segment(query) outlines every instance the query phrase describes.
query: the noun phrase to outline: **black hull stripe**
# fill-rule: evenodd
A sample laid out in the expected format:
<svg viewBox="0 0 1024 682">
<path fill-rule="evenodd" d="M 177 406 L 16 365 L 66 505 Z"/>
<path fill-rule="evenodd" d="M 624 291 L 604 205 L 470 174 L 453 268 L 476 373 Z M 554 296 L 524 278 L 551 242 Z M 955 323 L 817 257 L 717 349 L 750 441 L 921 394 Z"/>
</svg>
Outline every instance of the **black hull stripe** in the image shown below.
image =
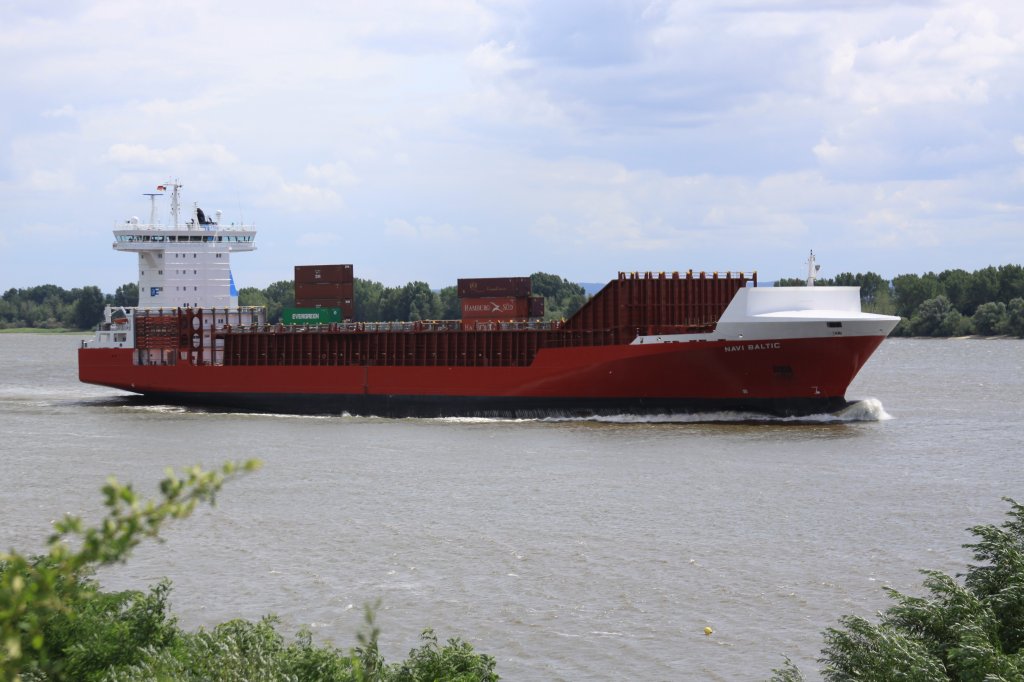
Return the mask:
<svg viewBox="0 0 1024 682">
<path fill-rule="evenodd" d="M 584 417 L 623 415 L 696 414 L 718 412 L 746 412 L 785 417 L 794 417 L 833 413 L 851 404 L 842 397 L 761 399 L 651 398 L 549 398 L 424 396 L 341 394 L 205 393 L 150 393 L 142 398 L 148 403 L 220 408 L 229 410 L 295 414 L 339 415 L 343 413 L 360 416 L 437 418 L 445 417 L 524 418 L 563 417 Z"/>
</svg>

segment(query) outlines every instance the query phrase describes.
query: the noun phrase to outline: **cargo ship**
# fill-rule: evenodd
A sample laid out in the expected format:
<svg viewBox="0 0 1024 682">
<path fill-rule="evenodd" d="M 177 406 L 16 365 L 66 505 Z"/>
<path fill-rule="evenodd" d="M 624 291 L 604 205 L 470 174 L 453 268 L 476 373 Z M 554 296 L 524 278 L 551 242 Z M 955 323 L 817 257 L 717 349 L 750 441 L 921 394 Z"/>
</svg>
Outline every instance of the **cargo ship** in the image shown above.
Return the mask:
<svg viewBox="0 0 1024 682">
<path fill-rule="evenodd" d="M 847 406 L 846 388 L 900 318 L 862 312 L 858 288 L 814 286 L 815 266 L 812 252 L 805 287 L 758 287 L 756 272 L 620 272 L 567 320 L 544 320 L 537 315 L 544 303 L 529 291 L 529 278 L 459 280 L 462 320 L 371 322 L 356 320 L 345 279 L 316 282 L 322 271 L 350 266 L 296 267 L 296 302 L 310 305 L 280 324 L 268 323 L 265 308 L 240 307 L 229 261 L 232 252 L 255 250 L 256 229 L 249 225 L 222 222 L 219 210 L 211 219 L 194 203 L 187 220 L 181 219 L 180 186 L 175 180 L 150 193 L 151 217 L 147 224 L 133 218 L 115 226 L 113 249 L 138 254 L 140 303 L 136 308 L 108 309 L 94 336 L 79 348 L 79 380 L 131 392 L 161 403 L 274 412 L 421 417 L 467 416 L 513 418 L 556 416 L 641 415 L 733 411 L 795 416 L 834 412 Z M 168 223 L 156 220 L 156 198 L 169 189 L 171 210 Z"/>
</svg>

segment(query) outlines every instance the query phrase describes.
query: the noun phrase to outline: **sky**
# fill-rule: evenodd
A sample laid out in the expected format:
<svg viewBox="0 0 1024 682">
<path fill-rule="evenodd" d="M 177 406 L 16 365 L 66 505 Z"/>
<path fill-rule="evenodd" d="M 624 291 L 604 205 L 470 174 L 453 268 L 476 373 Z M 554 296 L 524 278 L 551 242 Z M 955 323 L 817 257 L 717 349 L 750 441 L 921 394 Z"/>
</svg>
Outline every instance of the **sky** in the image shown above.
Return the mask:
<svg viewBox="0 0 1024 682">
<path fill-rule="evenodd" d="M 813 248 L 823 276 L 872 271 L 885 276 L 1023 262 L 1024 258 L 1024 4 L 1018 0 L 647 0 L 300 0 L 296 2 L 0 0 L 0 290 L 51 283 L 69 288 L 93 284 L 108 292 L 137 278 L 136 260 L 111 248 L 114 223 L 150 214 L 145 192 L 179 178 L 185 204 L 256 225 L 258 251 L 233 255 L 234 280 L 243 288 L 291 278 L 295 264 L 353 263 L 356 276 L 396 285 L 419 279 L 438 289 L 462 277 L 517 276 L 543 270 L 579 282 L 606 282 L 620 271 L 757 271 L 761 280 L 803 276 Z"/>
</svg>

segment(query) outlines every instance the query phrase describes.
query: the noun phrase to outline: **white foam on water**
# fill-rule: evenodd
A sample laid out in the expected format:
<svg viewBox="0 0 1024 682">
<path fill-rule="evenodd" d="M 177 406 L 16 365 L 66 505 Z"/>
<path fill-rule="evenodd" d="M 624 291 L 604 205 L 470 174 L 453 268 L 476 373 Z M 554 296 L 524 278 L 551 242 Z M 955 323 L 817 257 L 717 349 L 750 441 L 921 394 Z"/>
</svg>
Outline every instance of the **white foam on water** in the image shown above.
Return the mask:
<svg viewBox="0 0 1024 682">
<path fill-rule="evenodd" d="M 427 422 L 472 425 L 531 423 L 546 424 L 572 423 L 631 424 L 749 424 L 754 423 L 777 424 L 814 424 L 878 422 L 894 419 L 877 398 L 867 398 L 850 404 L 838 412 L 786 417 L 751 412 L 729 411 L 702 413 L 674 413 L 643 415 L 628 414 L 579 416 L 499 417 L 454 417 L 416 418 Z M 389 421 L 386 417 L 350 415 L 347 411 L 340 414 L 297 414 L 266 412 L 244 412 L 225 409 L 212 409 L 165 404 L 103 404 L 104 401 L 94 401 L 94 405 L 138 412 L 174 414 L 194 414 L 229 415 L 259 419 L 316 420 Z"/>
<path fill-rule="evenodd" d="M 231 410 L 201 410 L 197 408 L 193 411 L 215 415 L 226 415 L 254 418 L 264 418 L 294 420 L 329 420 L 349 416 L 346 414 L 339 415 L 325 414 L 297 414 L 266 412 L 238 412 Z"/>
<path fill-rule="evenodd" d="M 114 405 L 104 405 L 104 407 L 113 407 L 119 410 L 124 410 L 132 412 L 142 412 L 164 414 L 181 414 L 189 412 L 188 408 L 181 406 L 165 404 L 118 404 Z"/>
<path fill-rule="evenodd" d="M 446 417 L 435 420 L 440 422 L 464 424 L 513 423 L 527 422 L 546 423 L 589 423 L 628 424 L 690 424 L 713 423 L 737 423 L 816 424 L 870 422 L 879 422 L 893 419 L 877 398 L 867 398 L 851 404 L 837 412 L 785 417 L 751 412 L 729 411 L 702 413 L 675 413 L 644 415 L 629 414 L 585 416 L 551 416 L 532 418 L 472 417 Z"/>
<path fill-rule="evenodd" d="M 842 421 L 884 421 L 891 420 L 895 418 L 886 411 L 880 400 L 873 398 L 867 398 L 856 402 L 834 414 Z"/>
<path fill-rule="evenodd" d="M 457 424 L 475 424 L 508 423 L 531 422 L 543 421 L 542 419 L 534 418 L 524 418 L 482 417 L 438 417 L 434 421 Z"/>
</svg>

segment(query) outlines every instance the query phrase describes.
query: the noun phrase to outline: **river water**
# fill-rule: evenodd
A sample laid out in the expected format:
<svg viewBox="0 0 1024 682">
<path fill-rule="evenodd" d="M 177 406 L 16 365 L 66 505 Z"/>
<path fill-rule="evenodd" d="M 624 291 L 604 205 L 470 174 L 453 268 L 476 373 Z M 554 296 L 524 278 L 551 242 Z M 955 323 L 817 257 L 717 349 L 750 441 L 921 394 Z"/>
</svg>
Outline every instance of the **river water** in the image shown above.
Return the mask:
<svg viewBox="0 0 1024 682">
<path fill-rule="evenodd" d="M 68 511 L 96 520 L 101 512 L 99 489 L 109 474 L 151 492 L 166 468 L 258 456 L 265 468 L 227 485 L 213 507 L 168 527 L 162 543 L 143 543 L 126 564 L 104 569 L 99 576 L 105 589 L 145 588 L 165 576 L 173 580 L 172 608 L 188 629 L 276 612 L 287 635 L 308 624 L 320 641 L 353 646 L 365 604 L 380 600 L 381 650 L 389 661 L 402 659 L 428 625 L 443 639 L 458 635 L 497 659 L 499 673 L 507 680 L 761 680 L 788 655 L 813 680 L 824 630 L 844 614 L 871 616 L 888 605 L 882 586 L 920 594 L 921 568 L 961 572 L 968 562 L 969 525 L 1001 522 L 1007 507 L 1001 496 L 1024 500 L 1024 342 L 1011 340 L 889 340 L 876 352 L 847 395 L 864 401 L 843 418 L 747 421 L 740 415 L 717 415 L 710 421 L 623 418 L 594 421 L 403 420 L 216 413 L 135 404 L 116 391 L 77 383 L 75 361 L 78 336 L 0 334 L 0 548 L 41 549 L 51 521 Z"/>
</svg>

